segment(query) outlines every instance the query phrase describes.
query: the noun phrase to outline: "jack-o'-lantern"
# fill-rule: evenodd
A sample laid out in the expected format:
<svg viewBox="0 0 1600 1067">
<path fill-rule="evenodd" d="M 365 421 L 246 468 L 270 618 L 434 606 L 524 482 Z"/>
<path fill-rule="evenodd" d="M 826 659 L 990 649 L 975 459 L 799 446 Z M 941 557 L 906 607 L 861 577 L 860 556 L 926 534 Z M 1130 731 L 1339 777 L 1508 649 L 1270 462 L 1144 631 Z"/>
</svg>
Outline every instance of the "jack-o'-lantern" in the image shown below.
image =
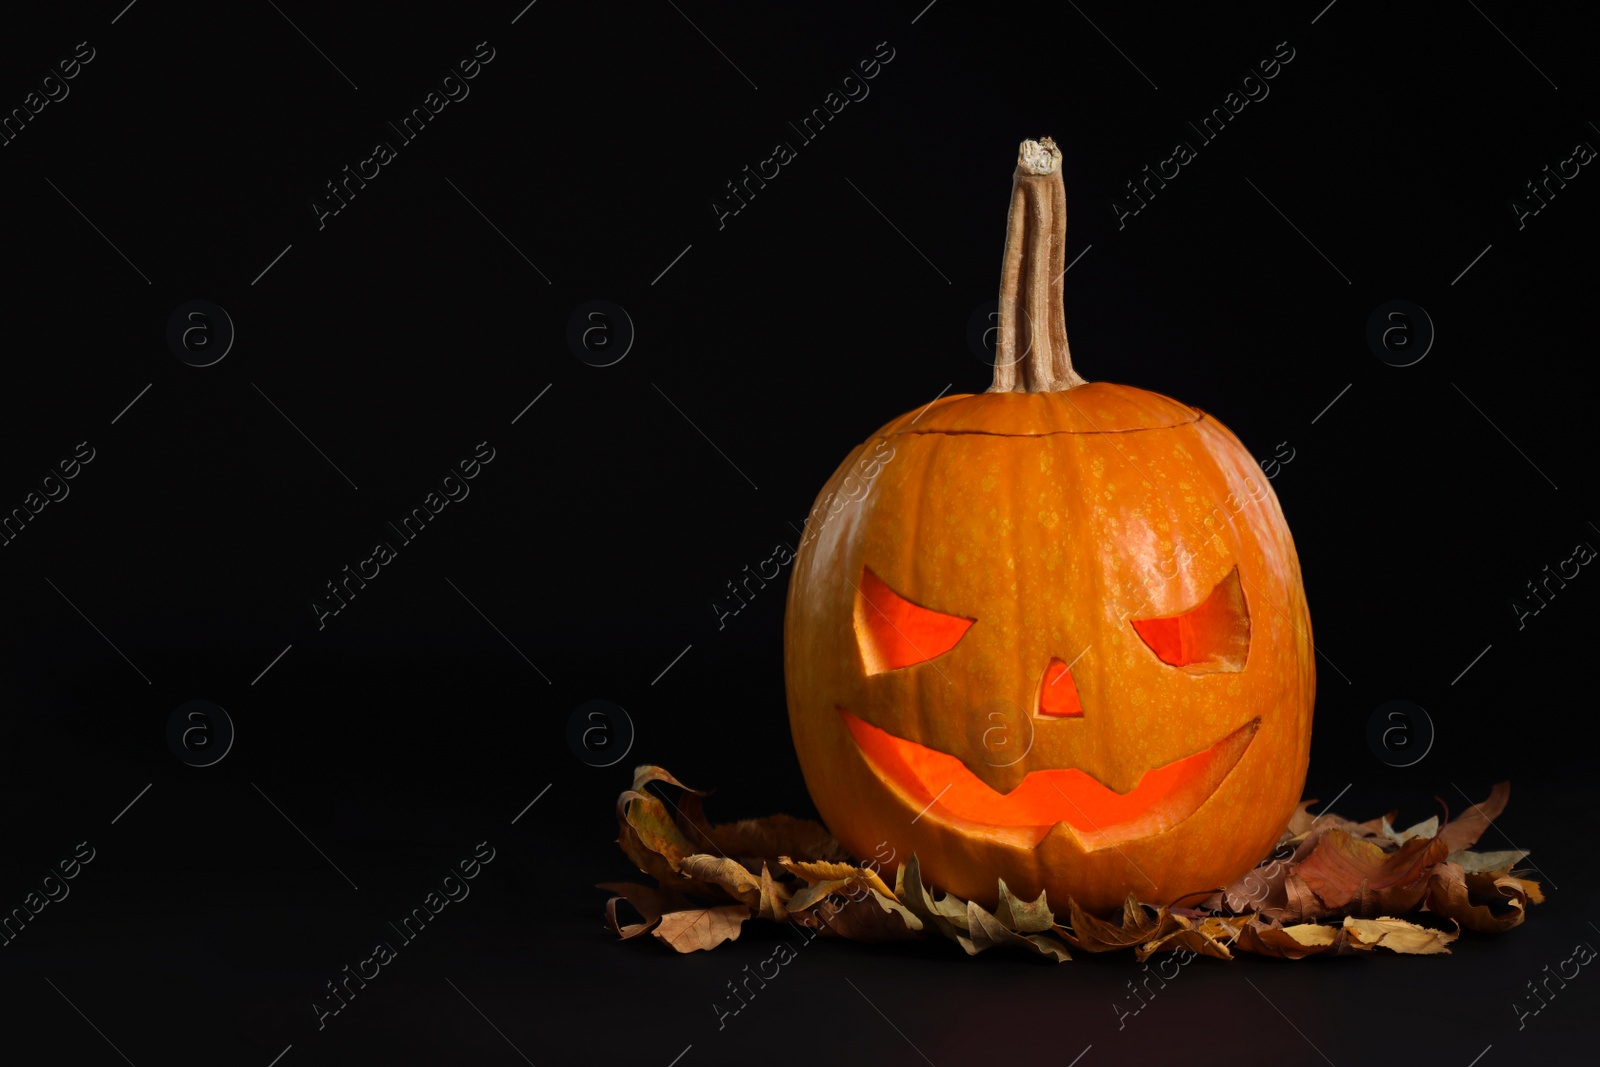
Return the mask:
<svg viewBox="0 0 1600 1067">
<path fill-rule="evenodd" d="M 938 888 L 993 905 L 1001 878 L 1013 893 L 1100 910 L 1117 908 L 1128 894 L 1162 905 L 1232 882 L 1267 854 L 1298 803 L 1307 770 L 1315 680 L 1310 624 L 1295 548 L 1275 495 L 1245 447 L 1212 416 L 1151 391 L 1083 380 L 1070 363 L 1062 307 L 1066 202 L 1055 144 L 1023 141 L 1014 178 L 1003 264 L 994 383 L 985 394 L 946 396 L 892 421 L 850 455 L 824 488 L 795 563 L 786 606 L 785 669 L 792 734 L 810 793 L 828 828 L 857 857 L 918 857 L 925 877 Z"/>
</svg>

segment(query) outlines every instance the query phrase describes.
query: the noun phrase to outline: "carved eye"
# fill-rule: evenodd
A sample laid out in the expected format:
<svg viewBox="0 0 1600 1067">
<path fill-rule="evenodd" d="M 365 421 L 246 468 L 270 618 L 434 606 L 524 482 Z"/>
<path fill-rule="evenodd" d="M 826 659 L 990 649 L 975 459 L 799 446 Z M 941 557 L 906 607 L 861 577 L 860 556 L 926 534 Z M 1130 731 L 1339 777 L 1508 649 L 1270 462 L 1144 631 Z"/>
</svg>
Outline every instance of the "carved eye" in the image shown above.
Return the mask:
<svg viewBox="0 0 1600 1067">
<path fill-rule="evenodd" d="M 1168 617 L 1130 621 L 1142 640 L 1163 662 L 1196 673 L 1243 671 L 1248 652 L 1250 628 L 1248 609 L 1241 586 L 1238 570 L 1237 565 L 1215 587 L 1204 602 L 1186 612 Z"/>
<path fill-rule="evenodd" d="M 896 593 L 869 569 L 864 568 L 855 601 L 854 624 L 868 675 L 899 669 L 929 660 L 952 650 L 975 620 L 948 614 L 919 606 Z"/>
</svg>

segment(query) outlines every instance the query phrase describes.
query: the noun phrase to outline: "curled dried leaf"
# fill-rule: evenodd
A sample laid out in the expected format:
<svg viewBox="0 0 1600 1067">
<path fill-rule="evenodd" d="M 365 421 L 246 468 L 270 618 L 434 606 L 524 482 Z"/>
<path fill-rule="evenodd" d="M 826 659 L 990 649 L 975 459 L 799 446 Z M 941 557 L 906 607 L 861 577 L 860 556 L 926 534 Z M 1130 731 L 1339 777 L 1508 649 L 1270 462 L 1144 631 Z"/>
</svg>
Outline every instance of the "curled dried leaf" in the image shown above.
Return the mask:
<svg viewBox="0 0 1600 1067">
<path fill-rule="evenodd" d="M 791 914 L 812 925 L 820 924 L 824 932 L 854 940 L 871 941 L 908 940 L 920 937 L 924 928 L 922 920 L 901 903 L 874 890 L 866 889 L 859 896 L 839 898 L 835 897 L 813 902 L 803 911 L 791 910 Z"/>
<path fill-rule="evenodd" d="M 726 857 L 696 854 L 684 858 L 678 865 L 682 873 L 703 882 L 715 885 L 733 899 L 754 908 L 760 907 L 762 892 L 761 880 L 742 865 Z"/>
<path fill-rule="evenodd" d="M 1315 799 L 1305 799 L 1300 802 L 1290 819 L 1282 839 L 1297 837 L 1304 834 L 1310 830 L 1316 818 L 1310 814 L 1308 809 L 1319 801 Z"/>
<path fill-rule="evenodd" d="M 1280 843 L 1298 842 L 1309 834 L 1338 828 L 1358 838 L 1376 838 L 1384 836 L 1384 827 L 1392 822 L 1398 812 L 1391 812 L 1383 816 L 1363 822 L 1356 822 L 1330 812 L 1313 815 L 1307 809 L 1319 802 L 1314 799 L 1302 801 L 1292 816 Z"/>
<path fill-rule="evenodd" d="M 698 791 L 684 784 L 664 768 L 653 765 L 641 765 L 635 768 L 631 791 L 642 791 L 652 782 L 666 782 L 683 790 L 687 793 L 702 797 L 709 795 L 709 791 Z"/>
<path fill-rule="evenodd" d="M 1313 923 L 1297 924 L 1285 927 L 1277 923 L 1268 923 L 1252 918 L 1240 930 L 1233 947 L 1239 951 L 1285 959 L 1298 959 L 1322 953 L 1337 946 L 1341 932 L 1339 927 Z"/>
<path fill-rule="evenodd" d="M 1058 940 L 1035 933 L 1023 934 L 1011 929 L 996 916 L 970 900 L 967 904 L 967 924 L 970 936 L 957 936 L 956 940 L 970 956 L 991 948 L 1002 947 L 1019 950 L 1059 963 L 1070 960 L 1070 953 Z"/>
<path fill-rule="evenodd" d="M 712 847 L 707 850 L 742 859 L 761 859 L 776 868 L 780 856 L 794 856 L 810 860 L 849 861 L 848 854 L 822 825 L 816 821 L 780 814 L 757 819 L 749 819 L 711 827 L 708 836 Z"/>
<path fill-rule="evenodd" d="M 1071 929 L 1057 926 L 1057 931 L 1072 947 L 1092 952 L 1121 950 L 1157 940 L 1169 932 L 1180 928 L 1178 918 L 1164 909 L 1152 909 L 1140 904 L 1131 894 L 1125 901 L 1120 925 L 1090 915 L 1069 898 L 1068 913 Z"/>
<path fill-rule="evenodd" d="M 1448 862 L 1459 864 L 1467 873 L 1478 873 L 1508 870 L 1515 866 L 1528 856 L 1529 852 L 1525 850 L 1513 850 L 1489 852 L 1479 852 L 1464 849 L 1451 853 L 1447 858 Z"/>
<path fill-rule="evenodd" d="M 940 898 L 926 887 L 921 878 L 919 861 L 914 853 L 907 863 L 897 869 L 895 895 L 929 927 L 952 941 L 967 930 L 965 903 L 951 896 Z"/>
<path fill-rule="evenodd" d="M 792 893 L 788 886 L 774 879 L 769 872 L 764 861 L 761 866 L 757 912 L 760 918 L 776 921 L 787 921 L 789 916 L 786 904 Z"/>
<path fill-rule="evenodd" d="M 1288 885 L 1289 876 L 1317 847 L 1323 835 L 1337 829 L 1357 838 L 1376 837 L 1376 832 L 1369 834 L 1359 825 L 1330 815 L 1330 822 L 1291 838 L 1284 839 L 1267 860 L 1200 905 L 1205 911 L 1241 913 L 1258 912 L 1270 918 L 1287 921 L 1316 917 L 1318 909 L 1303 882 L 1296 886 Z"/>
<path fill-rule="evenodd" d="M 780 857 L 779 864 L 791 874 L 801 878 L 814 887 L 826 882 L 839 883 L 846 886 L 863 885 L 891 899 L 897 899 L 894 893 L 873 868 L 857 866 L 853 864 L 827 861 L 794 861 L 787 857 Z M 838 892 L 836 888 L 828 892 Z"/>
<path fill-rule="evenodd" d="M 1542 890 L 1538 883 L 1513 876 L 1510 872 L 1465 872 L 1459 864 L 1446 862 L 1434 871 L 1429 882 L 1426 905 L 1429 910 L 1452 920 L 1465 928 L 1480 932 L 1500 932 L 1519 926 L 1526 919 L 1526 901 L 1543 902 Z"/>
<path fill-rule="evenodd" d="M 1494 891 L 1509 901 L 1514 898 L 1525 898 L 1539 905 L 1544 902 L 1541 884 L 1536 881 L 1520 877 L 1514 872 L 1501 870 L 1493 872 L 1467 872 L 1467 880 L 1470 892 L 1488 897 L 1491 891 L 1487 888 L 1479 889 L 1480 879 L 1487 878 Z"/>
<path fill-rule="evenodd" d="M 1439 817 L 1435 815 L 1402 831 L 1396 831 L 1391 824 L 1391 817 L 1386 816 L 1383 820 L 1382 828 L 1384 835 L 1396 844 L 1403 844 L 1414 838 L 1432 838 L 1437 834 L 1440 824 Z"/>
<path fill-rule="evenodd" d="M 678 828 L 662 800 L 648 793 L 629 789 L 619 797 L 617 807 L 619 843 L 625 853 L 641 870 L 665 885 L 676 880 L 682 860 L 697 851 Z"/>
<path fill-rule="evenodd" d="M 1179 915 L 1172 915 L 1176 927 L 1139 946 L 1136 950 L 1136 959 L 1142 962 L 1157 952 L 1186 950 L 1202 955 L 1226 960 L 1232 958 L 1229 947 L 1240 931 L 1249 921 L 1249 917 L 1209 916 L 1198 920 Z"/>
<path fill-rule="evenodd" d="M 596 887 L 617 894 L 607 901 L 605 909 L 606 923 L 611 930 L 625 940 L 649 931 L 664 913 L 688 907 L 690 903 L 681 895 L 656 888 L 630 883 L 602 883 Z M 617 905 L 625 900 L 644 920 L 639 923 L 623 923 L 619 917 Z"/>
<path fill-rule="evenodd" d="M 1414 910 L 1426 894 L 1430 870 L 1443 861 L 1450 851 L 1446 843 L 1438 838 L 1413 837 L 1389 853 L 1370 840 L 1358 839 L 1339 829 L 1323 834 L 1315 848 L 1293 871 L 1320 903 L 1320 914 L 1306 914 L 1305 919 L 1337 914 L 1373 915 L 1379 911 L 1400 912 Z"/>
<path fill-rule="evenodd" d="M 1446 854 L 1471 847 L 1495 819 L 1502 814 L 1509 801 L 1509 782 L 1502 781 L 1492 786 L 1491 795 L 1485 801 L 1472 805 L 1458 817 L 1446 822 L 1436 836 L 1448 845 Z"/>
</svg>

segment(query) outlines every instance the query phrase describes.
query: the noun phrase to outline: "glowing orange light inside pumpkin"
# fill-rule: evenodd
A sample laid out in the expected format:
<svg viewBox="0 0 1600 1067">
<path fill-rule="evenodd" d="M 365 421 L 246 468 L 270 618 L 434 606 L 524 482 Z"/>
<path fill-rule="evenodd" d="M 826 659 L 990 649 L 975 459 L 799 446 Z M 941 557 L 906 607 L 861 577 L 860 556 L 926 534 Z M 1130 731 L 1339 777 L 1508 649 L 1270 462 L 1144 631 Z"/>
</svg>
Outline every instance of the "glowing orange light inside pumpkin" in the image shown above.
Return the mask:
<svg viewBox="0 0 1600 1067">
<path fill-rule="evenodd" d="M 1066 717 L 1083 715 L 1083 710 L 1075 683 L 1068 665 L 1059 659 L 1052 658 L 1043 676 L 1038 706 L 1040 715 Z"/>
<path fill-rule="evenodd" d="M 1201 604 L 1185 613 L 1169 617 L 1130 621 L 1142 640 L 1163 661 L 1171 665 L 1202 671 L 1238 672 L 1243 670 L 1249 647 L 1249 616 L 1239 578 L 1238 567 L 1234 567 Z"/>
<path fill-rule="evenodd" d="M 1015 789 L 1003 794 L 988 786 L 954 756 L 896 736 L 840 708 L 840 713 L 863 754 L 889 781 L 909 795 L 915 804 L 940 807 L 947 817 L 984 826 L 1030 830 L 1035 844 L 1059 821 L 1081 832 L 1095 847 L 1160 832 L 1182 820 L 1208 798 L 1254 738 L 1260 720 L 1252 720 L 1200 752 L 1145 772 L 1136 786 L 1125 794 L 1117 793 L 1077 767 L 1030 771 Z"/>
<path fill-rule="evenodd" d="M 952 649 L 975 620 L 948 614 L 919 606 L 900 596 L 870 570 L 863 568 L 854 614 L 855 627 L 868 675 L 897 669 L 932 659 Z"/>
</svg>

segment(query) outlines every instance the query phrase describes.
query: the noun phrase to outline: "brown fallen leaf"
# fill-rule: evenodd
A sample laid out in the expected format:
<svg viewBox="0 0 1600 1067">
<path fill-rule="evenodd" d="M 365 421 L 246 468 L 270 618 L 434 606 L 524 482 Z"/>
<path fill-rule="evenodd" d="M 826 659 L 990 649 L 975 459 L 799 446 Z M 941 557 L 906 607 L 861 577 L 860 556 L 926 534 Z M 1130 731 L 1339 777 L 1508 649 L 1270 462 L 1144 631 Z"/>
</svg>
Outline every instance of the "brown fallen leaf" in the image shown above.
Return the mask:
<svg viewBox="0 0 1600 1067">
<path fill-rule="evenodd" d="M 1253 919 L 1245 924 L 1233 946 L 1236 950 L 1285 959 L 1299 959 L 1314 955 L 1349 955 L 1381 948 L 1400 954 L 1424 954 L 1449 953 L 1447 945 L 1459 937 L 1458 933 L 1428 927 L 1392 917 L 1369 919 L 1346 916 L 1340 925 L 1312 923 L 1283 926 Z"/>
<path fill-rule="evenodd" d="M 787 872 L 805 880 L 807 886 L 794 892 L 786 903 L 791 915 L 816 918 L 825 932 L 858 940 L 873 941 L 910 939 L 921 935 L 922 920 L 896 897 L 873 868 L 828 861 L 796 861 L 783 856 L 779 862 Z"/>
<path fill-rule="evenodd" d="M 1201 907 L 1207 911 L 1239 913 L 1258 911 L 1272 918 L 1287 920 L 1304 917 L 1301 898 L 1306 891 L 1304 885 L 1292 887 L 1287 884 L 1289 876 L 1317 847 L 1323 835 L 1334 830 L 1340 830 L 1354 838 L 1364 840 L 1381 838 L 1379 825 L 1384 817 L 1362 825 L 1329 814 L 1307 822 L 1307 828 L 1297 834 L 1285 834 L 1269 858 L 1228 887 L 1201 902 Z"/>
<path fill-rule="evenodd" d="M 1419 906 L 1427 890 L 1429 872 L 1451 852 L 1447 843 L 1439 838 L 1413 838 L 1388 853 L 1373 841 L 1355 838 L 1343 830 L 1333 830 L 1322 835 L 1313 851 L 1295 867 L 1295 872 L 1321 905 L 1323 915 L 1345 914 L 1372 915 L 1379 911 L 1404 912 Z"/>
<path fill-rule="evenodd" d="M 1489 852 L 1479 852 L 1463 849 L 1451 853 L 1447 858 L 1448 862 L 1459 864 L 1467 873 L 1477 873 L 1508 870 L 1518 864 L 1530 854 L 1524 850 L 1513 850 Z"/>
<path fill-rule="evenodd" d="M 1385 817 L 1382 822 L 1382 829 L 1384 836 L 1398 845 L 1415 838 L 1432 838 L 1436 836 L 1440 826 L 1440 818 L 1436 815 L 1399 832 L 1392 827 L 1391 817 Z"/>
<path fill-rule="evenodd" d="M 894 893 L 883 881 L 875 869 L 841 862 L 819 861 L 795 861 L 786 856 L 779 858 L 779 864 L 791 874 L 804 879 L 810 887 L 826 883 L 841 883 L 847 885 L 863 885 L 891 899 L 897 899 Z"/>
<path fill-rule="evenodd" d="M 1284 921 L 1303 922 L 1314 921 L 1322 916 L 1325 908 L 1297 870 L 1292 869 L 1287 872 L 1283 882 L 1284 902 L 1282 908 L 1272 907 L 1261 909 L 1261 914 L 1269 918 Z"/>
<path fill-rule="evenodd" d="M 617 802 L 617 814 L 619 826 L 619 845 L 640 870 L 663 882 L 671 881 L 670 876 L 677 874 L 683 858 L 698 851 L 683 833 L 663 800 L 644 790 L 650 782 L 663 780 L 681 784 L 660 768 L 642 765 L 635 773 L 634 786 L 620 795 Z"/>
<path fill-rule="evenodd" d="M 1057 931 L 1072 947 L 1091 952 L 1117 951 L 1158 940 L 1167 933 L 1180 928 L 1177 918 L 1165 909 L 1151 909 L 1140 904 L 1132 894 L 1125 900 L 1120 925 L 1089 915 L 1073 901 L 1068 901 L 1068 913 L 1071 925 L 1070 929 L 1058 926 Z M 1152 910 L 1158 913 L 1153 917 L 1148 913 Z"/>
<path fill-rule="evenodd" d="M 969 901 L 967 905 L 968 936 L 957 936 L 957 940 L 970 956 L 994 947 L 1018 949 L 1058 963 L 1069 961 L 1071 957 L 1066 948 L 1059 940 L 1036 933 L 1022 933 L 1012 928 L 976 903 Z"/>
<path fill-rule="evenodd" d="M 629 883 L 602 883 L 596 887 L 618 894 L 608 900 L 605 909 L 606 922 L 609 928 L 625 940 L 647 932 L 658 922 L 662 914 L 688 907 L 690 903 L 680 895 L 655 888 Z M 642 923 L 622 924 L 617 913 L 617 904 L 624 901 L 633 907 L 643 919 Z"/>
<path fill-rule="evenodd" d="M 1398 812 L 1391 812 L 1377 818 L 1361 822 L 1350 820 L 1331 812 L 1311 815 L 1307 808 L 1319 802 L 1313 799 L 1303 801 L 1292 816 L 1280 844 L 1286 841 L 1298 841 L 1314 831 L 1340 829 L 1356 837 L 1373 838 L 1384 836 L 1384 826 L 1391 823 Z"/>
<path fill-rule="evenodd" d="M 797 856 L 809 860 L 849 861 L 848 854 L 822 825 L 816 821 L 780 814 L 758 819 L 748 819 L 712 827 L 709 834 L 710 851 L 742 859 L 761 859 L 776 868 L 781 856 Z"/>
<path fill-rule="evenodd" d="M 1034 901 L 1029 902 L 1015 896 L 1001 878 L 998 883 L 998 902 L 994 915 L 998 922 L 1009 930 L 1021 933 L 1038 933 L 1050 930 L 1055 926 L 1054 917 L 1046 901 L 1046 895 L 1043 889 Z"/>
<path fill-rule="evenodd" d="M 1541 905 L 1544 901 L 1541 882 L 1521 877 L 1515 871 L 1498 870 L 1491 872 L 1466 872 L 1466 879 L 1470 892 L 1474 897 L 1489 899 L 1496 895 L 1506 898 L 1508 905 L 1514 899 L 1526 904 L 1527 899 Z"/>
<path fill-rule="evenodd" d="M 1315 799 L 1305 799 L 1298 804 L 1296 810 L 1291 816 L 1283 836 L 1292 837 L 1302 835 L 1310 830 L 1316 818 L 1309 813 L 1308 809 L 1319 801 Z"/>
<path fill-rule="evenodd" d="M 726 941 L 738 939 L 743 923 L 750 915 L 749 908 L 741 904 L 716 907 L 695 908 L 665 913 L 651 932 L 652 936 L 680 953 L 708 950 Z"/>
<path fill-rule="evenodd" d="M 763 861 L 760 874 L 757 914 L 760 918 L 778 922 L 787 921 L 789 917 L 786 903 L 792 894 L 790 888 L 772 877 Z"/>
<path fill-rule="evenodd" d="M 852 897 L 827 897 L 813 901 L 806 909 L 790 912 L 798 922 L 816 929 L 825 935 L 866 942 L 916 940 L 924 936 L 922 921 L 901 903 L 867 887 L 861 887 L 861 895 Z"/>
<path fill-rule="evenodd" d="M 1202 955 L 1226 960 L 1232 958 L 1229 946 L 1249 920 L 1248 916 L 1209 916 L 1198 920 L 1179 915 L 1172 915 L 1178 927 L 1158 935 L 1135 949 L 1135 958 L 1141 962 L 1158 952 L 1186 950 Z"/>
<path fill-rule="evenodd" d="M 921 878 L 919 861 L 914 853 L 909 861 L 897 869 L 895 895 L 924 922 L 925 926 L 951 940 L 968 931 L 965 902 L 951 896 L 940 897 L 926 887 Z"/>
<path fill-rule="evenodd" d="M 741 864 L 724 856 L 714 856 L 700 853 L 685 857 L 679 864 L 680 872 L 692 878 L 718 886 L 732 898 L 752 908 L 760 909 L 762 895 L 762 884 L 758 875 L 753 874 Z"/>
<path fill-rule="evenodd" d="M 685 792 L 674 804 L 675 821 L 682 834 L 698 852 L 713 853 L 745 862 L 753 870 L 758 859 L 775 865 L 780 856 L 793 854 L 821 859 L 848 860 L 848 855 L 820 822 L 781 814 L 713 826 L 704 815 L 703 802 L 710 792 L 690 789 L 658 767 L 641 767 L 636 775 L 635 790 L 642 789 L 641 776 L 650 781 L 664 781 L 682 788 Z"/>
<path fill-rule="evenodd" d="M 1342 931 L 1339 927 L 1312 923 L 1284 926 L 1275 922 L 1269 923 L 1253 918 L 1240 929 L 1234 945 L 1235 950 L 1278 958 L 1297 959 L 1319 954 L 1335 947 Z"/>
<path fill-rule="evenodd" d="M 1467 873 L 1456 863 L 1444 863 L 1434 872 L 1429 883 L 1426 905 L 1428 909 L 1477 932 L 1500 932 L 1519 926 L 1526 919 L 1526 901 L 1543 902 L 1542 890 L 1538 883 L 1513 876 L 1509 871 Z"/>
<path fill-rule="evenodd" d="M 998 883 L 999 901 L 995 912 L 991 913 L 974 902 L 964 901 L 951 894 L 937 895 L 922 883 L 918 858 L 914 855 L 897 870 L 895 891 L 908 908 L 922 920 L 923 928 L 956 942 L 971 956 L 994 947 L 1008 947 L 1059 962 L 1071 959 L 1068 951 L 1058 938 L 1048 935 L 1056 928 L 1044 892 L 1032 901 L 1026 901 L 1012 893 L 1002 879 Z"/>
<path fill-rule="evenodd" d="M 1458 817 L 1447 822 L 1441 827 L 1436 837 L 1448 846 L 1446 854 L 1472 846 L 1497 816 L 1502 814 L 1509 801 L 1509 782 L 1502 781 L 1492 786 L 1490 798 L 1480 803 L 1472 805 Z"/>
</svg>

